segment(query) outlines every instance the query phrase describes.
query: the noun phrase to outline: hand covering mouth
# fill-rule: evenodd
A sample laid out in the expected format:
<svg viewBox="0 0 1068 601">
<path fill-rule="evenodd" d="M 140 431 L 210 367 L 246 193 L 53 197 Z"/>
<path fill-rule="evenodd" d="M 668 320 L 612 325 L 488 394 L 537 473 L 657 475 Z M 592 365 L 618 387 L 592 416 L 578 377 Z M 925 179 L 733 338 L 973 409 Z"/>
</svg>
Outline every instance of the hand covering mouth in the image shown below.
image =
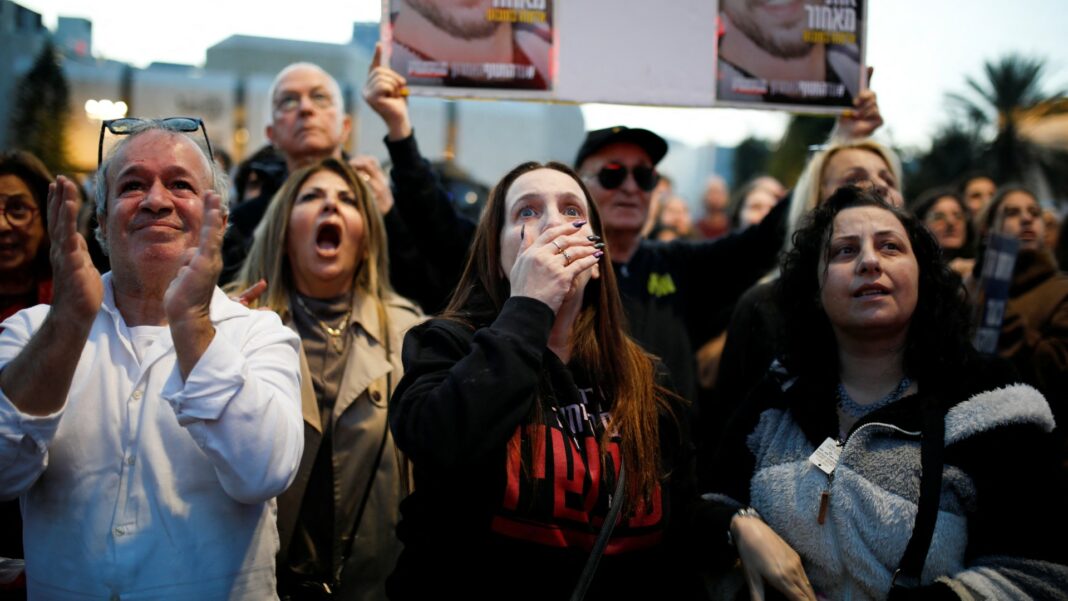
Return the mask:
<svg viewBox="0 0 1068 601">
<path fill-rule="evenodd" d="M 328 251 L 334 251 L 341 245 L 342 232 L 341 228 L 336 222 L 324 222 L 317 228 L 315 240 L 316 246 L 319 250 Z"/>
</svg>

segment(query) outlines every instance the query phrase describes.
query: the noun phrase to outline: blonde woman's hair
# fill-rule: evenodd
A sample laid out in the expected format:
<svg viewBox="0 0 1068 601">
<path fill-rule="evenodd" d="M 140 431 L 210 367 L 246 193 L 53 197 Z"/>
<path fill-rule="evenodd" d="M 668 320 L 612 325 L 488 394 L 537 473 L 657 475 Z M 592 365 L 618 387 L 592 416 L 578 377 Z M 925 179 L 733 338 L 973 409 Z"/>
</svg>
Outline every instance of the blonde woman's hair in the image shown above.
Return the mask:
<svg viewBox="0 0 1068 601">
<path fill-rule="evenodd" d="M 783 248 L 784 254 L 793 248 L 793 236 L 800 226 L 803 218 L 821 203 L 821 190 L 824 171 L 831 158 L 838 152 L 848 149 L 866 150 L 879 156 L 886 163 L 899 186 L 902 179 L 901 162 L 894 151 L 870 138 L 844 141 L 836 140 L 813 155 L 800 175 L 792 193 L 788 210 L 786 231 L 787 235 Z"/>
<path fill-rule="evenodd" d="M 288 256 L 288 231 L 291 214 L 301 188 L 311 176 L 321 171 L 329 171 L 342 178 L 355 195 L 356 206 L 364 222 L 364 231 L 358 252 L 359 260 L 353 282 L 353 294 L 367 295 L 376 300 L 384 335 L 388 333 L 384 300 L 393 295 L 389 282 L 387 240 L 384 223 L 370 191 L 366 185 L 346 163 L 334 158 L 328 158 L 293 172 L 272 199 L 263 219 L 256 229 L 251 249 L 234 282 L 226 288 L 228 292 L 240 291 L 265 278 L 268 289 L 251 305 L 257 308 L 264 307 L 276 311 L 285 321 L 290 313 L 289 298 L 295 287 L 291 263 Z"/>
</svg>

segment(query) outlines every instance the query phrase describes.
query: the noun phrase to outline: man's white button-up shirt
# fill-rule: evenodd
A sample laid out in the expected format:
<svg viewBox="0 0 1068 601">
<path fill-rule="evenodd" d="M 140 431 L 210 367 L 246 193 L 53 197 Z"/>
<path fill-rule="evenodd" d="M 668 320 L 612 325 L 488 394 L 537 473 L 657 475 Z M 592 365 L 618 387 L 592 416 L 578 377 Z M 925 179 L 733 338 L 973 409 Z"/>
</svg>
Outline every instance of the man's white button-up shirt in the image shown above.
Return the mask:
<svg viewBox="0 0 1068 601">
<path fill-rule="evenodd" d="M 181 378 L 169 329 L 164 328 L 139 362 L 128 329 L 115 305 L 109 274 L 104 276 L 105 297 L 78 364 L 64 408 L 52 416 L 34 417 L 20 413 L 0 390 L 0 499 L 21 496 L 29 593 L 33 599 L 119 598 L 124 599 L 275 599 L 275 556 L 278 549 L 275 497 L 285 490 L 296 473 L 303 445 L 297 336 L 271 312 L 247 310 L 216 289 L 209 312 L 217 334 L 184 383 Z M 0 369 L 17 356 L 43 322 L 50 307 L 41 305 L 21 312 L 4 321 L 0 342 Z"/>
</svg>

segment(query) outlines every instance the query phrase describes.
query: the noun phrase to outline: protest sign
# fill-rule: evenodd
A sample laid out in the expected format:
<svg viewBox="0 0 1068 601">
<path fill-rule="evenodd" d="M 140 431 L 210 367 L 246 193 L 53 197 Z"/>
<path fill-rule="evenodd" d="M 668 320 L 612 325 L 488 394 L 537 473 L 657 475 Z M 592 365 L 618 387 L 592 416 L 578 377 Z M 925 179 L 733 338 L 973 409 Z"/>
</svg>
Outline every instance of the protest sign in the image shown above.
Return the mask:
<svg viewBox="0 0 1068 601">
<path fill-rule="evenodd" d="M 468 98 L 523 99 L 581 103 L 592 102 L 697 107 L 726 106 L 836 113 L 848 108 L 861 88 L 864 59 L 866 0 L 719 0 L 674 0 L 665 3 L 646 0 L 383 0 L 382 36 L 392 68 L 405 77 L 416 95 Z M 788 47 L 764 52 L 768 37 Z M 774 51 L 790 58 L 775 58 Z"/>
<path fill-rule="evenodd" d="M 717 30 L 717 55 L 715 105 L 743 108 L 787 109 L 799 112 L 839 112 L 852 106 L 853 99 L 866 84 L 864 67 L 866 0 L 800 0 L 753 2 L 749 0 L 720 0 Z"/>
<path fill-rule="evenodd" d="M 547 91 L 552 89 L 550 62 L 553 38 L 552 21 L 552 0 L 387 0 L 383 7 L 383 38 L 387 43 L 390 66 L 417 88 L 445 88 Z"/>
</svg>

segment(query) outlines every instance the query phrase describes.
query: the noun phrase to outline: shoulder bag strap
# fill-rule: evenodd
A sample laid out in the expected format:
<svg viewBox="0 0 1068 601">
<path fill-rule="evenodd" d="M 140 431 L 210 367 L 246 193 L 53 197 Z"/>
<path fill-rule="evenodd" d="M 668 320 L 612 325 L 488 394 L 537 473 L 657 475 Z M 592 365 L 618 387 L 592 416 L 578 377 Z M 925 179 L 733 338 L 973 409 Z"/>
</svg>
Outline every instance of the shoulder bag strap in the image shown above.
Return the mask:
<svg viewBox="0 0 1068 601">
<path fill-rule="evenodd" d="M 386 418 L 379 446 L 360 502 L 345 550 L 337 565 L 333 586 L 335 591 L 340 590 L 341 579 L 345 564 L 351 554 L 357 533 L 368 503 L 369 499 L 384 452 L 389 435 L 389 420 Z M 392 370 L 386 374 L 386 407 L 390 405 L 392 394 Z M 385 337 L 385 349 L 387 357 L 391 357 L 388 331 Z"/>
<path fill-rule="evenodd" d="M 624 497 L 624 472 L 622 456 L 620 456 L 620 466 L 617 482 L 609 510 L 593 548 L 580 576 L 579 580 L 571 596 L 571 601 L 582 601 L 591 583 L 619 515 Z"/>
<path fill-rule="evenodd" d="M 921 473 L 920 492 L 914 529 L 898 568 L 893 577 L 891 590 L 916 588 L 920 586 L 922 572 L 934 533 L 941 495 L 944 460 L 944 436 L 945 432 L 944 417 L 936 397 L 931 395 L 925 402 L 923 412 L 923 426 L 921 442 Z"/>
</svg>

